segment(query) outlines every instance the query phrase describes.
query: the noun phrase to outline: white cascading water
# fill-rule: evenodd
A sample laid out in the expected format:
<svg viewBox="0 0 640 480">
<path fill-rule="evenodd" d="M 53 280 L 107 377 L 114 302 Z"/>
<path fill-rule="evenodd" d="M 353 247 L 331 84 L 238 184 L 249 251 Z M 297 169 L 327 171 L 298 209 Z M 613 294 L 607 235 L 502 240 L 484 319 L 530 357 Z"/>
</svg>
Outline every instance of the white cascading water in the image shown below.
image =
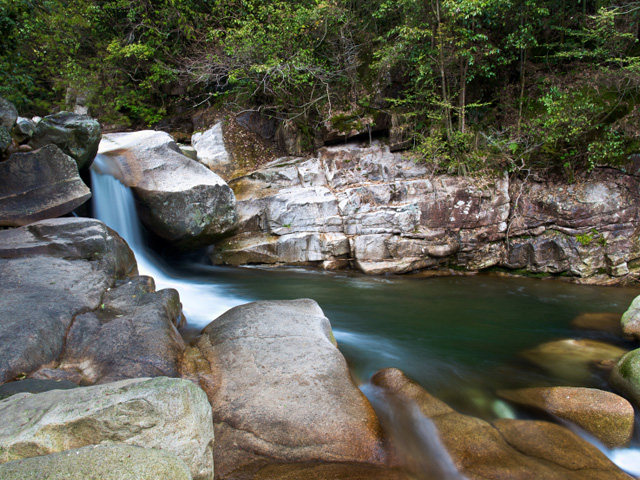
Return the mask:
<svg viewBox="0 0 640 480">
<path fill-rule="evenodd" d="M 139 274 L 154 277 L 156 289 L 173 288 L 178 291 L 183 305 L 183 311 L 191 327 L 202 328 L 231 307 L 250 301 L 245 299 L 235 298 L 211 283 L 201 284 L 171 277 L 161 267 L 161 262 L 157 261 L 145 245 L 141 225 L 138 218 L 131 190 L 109 174 L 111 159 L 107 156 L 98 154 L 91 168 L 91 175 L 94 211 L 94 216 L 116 231 L 128 244 L 134 253 L 138 264 Z"/>
<path fill-rule="evenodd" d="M 157 289 L 174 288 L 179 292 L 184 312 L 190 326 L 197 328 L 202 328 L 230 308 L 252 300 L 235 297 L 218 285 L 184 280 L 172 277 L 162 267 L 162 263 L 146 246 L 131 190 L 110 175 L 112 161 L 109 156 L 99 154 L 94 161 L 91 170 L 94 215 L 123 237 L 135 254 L 140 274 L 150 276 L 154 278 Z M 464 478 L 457 472 L 444 448 L 434 434 L 434 428 L 431 421 L 425 418 L 414 408 L 397 408 L 384 402 L 373 388 L 369 392 L 366 387 L 363 389 L 380 414 L 396 425 L 413 425 L 411 434 L 402 438 L 397 431 L 392 433 L 413 460 L 417 471 L 423 469 L 441 479 L 456 480 Z M 634 476 L 640 476 L 640 448 L 624 448 L 608 450 L 593 439 L 587 438 L 599 448 L 619 467 Z M 340 338 L 341 331 L 336 331 L 338 341 L 349 343 L 349 332 L 344 332 L 345 339 Z M 392 350 L 381 353 L 390 356 L 403 354 Z M 421 453 L 430 452 L 422 459 Z M 431 464 L 427 459 L 437 460 Z"/>
</svg>

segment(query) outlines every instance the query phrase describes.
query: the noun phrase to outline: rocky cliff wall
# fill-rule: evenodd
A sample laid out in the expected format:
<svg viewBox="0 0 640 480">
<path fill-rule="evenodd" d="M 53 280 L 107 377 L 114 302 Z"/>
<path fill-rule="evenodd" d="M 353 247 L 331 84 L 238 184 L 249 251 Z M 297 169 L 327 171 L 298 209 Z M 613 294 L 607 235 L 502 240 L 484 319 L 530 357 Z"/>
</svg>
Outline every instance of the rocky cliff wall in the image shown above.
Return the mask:
<svg viewBox="0 0 640 480">
<path fill-rule="evenodd" d="M 427 167 L 389 149 L 381 143 L 365 144 L 354 143 L 320 149 L 314 158 L 282 158 L 252 173 L 229 182 L 237 197 L 240 226 L 236 235 L 217 245 L 211 259 L 217 264 L 280 264 L 315 265 L 328 269 L 353 267 L 370 274 L 403 273 L 426 269 L 475 271 L 496 268 L 535 274 L 555 274 L 590 283 L 615 283 L 633 281 L 640 262 L 640 241 L 638 237 L 638 208 L 640 204 L 640 178 L 612 169 L 599 169 L 571 184 L 551 180 L 511 179 L 506 175 L 491 177 L 431 176 Z"/>
</svg>

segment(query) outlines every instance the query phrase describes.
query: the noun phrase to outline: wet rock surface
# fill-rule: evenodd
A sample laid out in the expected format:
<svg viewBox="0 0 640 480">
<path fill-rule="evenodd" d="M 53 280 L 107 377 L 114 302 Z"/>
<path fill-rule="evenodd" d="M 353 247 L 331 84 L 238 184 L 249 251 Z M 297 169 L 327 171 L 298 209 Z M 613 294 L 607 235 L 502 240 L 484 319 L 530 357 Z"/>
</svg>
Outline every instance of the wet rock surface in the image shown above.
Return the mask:
<svg viewBox="0 0 640 480">
<path fill-rule="evenodd" d="M 619 396 L 609 392 L 590 388 L 564 387 L 553 387 L 545 388 L 541 387 L 499 392 L 501 397 L 519 405 L 543 411 L 562 419 L 567 420 L 577 425 L 604 443 L 608 448 L 623 447 L 628 446 L 633 432 L 634 422 L 634 409 L 628 401 Z"/>
<path fill-rule="evenodd" d="M 216 432 L 215 458 L 217 478 L 234 478 L 236 470 L 257 468 L 271 462 L 353 462 L 380 465 L 385 461 L 378 421 L 369 403 L 352 381 L 344 358 L 336 347 L 329 322 L 317 304 L 311 300 L 256 302 L 236 307 L 221 316 L 208 326 L 194 344 L 197 354 L 192 353 L 193 373 L 207 393 L 212 404 L 214 425 Z"/>
<path fill-rule="evenodd" d="M 136 196 L 138 209 L 142 223 L 161 238 L 184 249 L 193 249 L 203 247 L 227 235 L 235 228 L 237 220 L 234 193 L 223 180 L 204 166 L 184 156 L 170 136 L 163 132 L 143 131 L 132 133 L 109 134 L 104 136 L 99 150 L 115 162 L 114 170 L 108 172 L 130 187 Z"/>
<path fill-rule="evenodd" d="M 598 449 L 566 428 L 547 422 L 519 420 L 498 420 L 492 424 L 482 420 L 457 413 L 413 382 L 397 369 L 385 369 L 372 376 L 372 383 L 385 391 L 391 398 L 409 405 L 417 405 L 422 414 L 433 422 L 443 444 L 461 475 L 470 480 L 526 479 L 537 478 L 564 480 L 595 479 L 613 479 L 628 480 L 632 478 L 620 470 Z"/>
</svg>

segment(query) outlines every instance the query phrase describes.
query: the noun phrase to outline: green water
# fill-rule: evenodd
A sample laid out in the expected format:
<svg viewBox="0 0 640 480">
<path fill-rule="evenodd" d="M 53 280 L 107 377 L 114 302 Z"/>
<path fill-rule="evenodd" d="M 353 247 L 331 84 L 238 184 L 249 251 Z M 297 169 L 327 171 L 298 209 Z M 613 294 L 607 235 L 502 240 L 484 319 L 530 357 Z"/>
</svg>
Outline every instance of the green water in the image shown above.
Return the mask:
<svg viewBox="0 0 640 480">
<path fill-rule="evenodd" d="M 529 365 L 518 353 L 552 339 L 585 337 L 621 343 L 610 335 L 575 330 L 570 325 L 571 320 L 583 312 L 624 312 L 640 289 L 581 286 L 558 281 L 484 275 L 424 278 L 394 276 L 371 277 L 350 273 L 335 273 L 301 269 L 240 269 L 212 267 L 184 263 L 170 268 L 170 275 L 203 285 L 215 284 L 218 294 L 241 302 L 254 300 L 312 298 L 318 302 L 331 322 L 339 345 L 358 381 L 365 382 L 376 371 L 385 367 L 398 367 L 432 393 L 465 412 L 488 416 L 478 404 L 493 397 L 496 389 L 567 383 Z M 593 386 L 598 386 L 598 378 L 594 377 Z M 206 324 L 211 318 L 199 322 Z"/>
</svg>

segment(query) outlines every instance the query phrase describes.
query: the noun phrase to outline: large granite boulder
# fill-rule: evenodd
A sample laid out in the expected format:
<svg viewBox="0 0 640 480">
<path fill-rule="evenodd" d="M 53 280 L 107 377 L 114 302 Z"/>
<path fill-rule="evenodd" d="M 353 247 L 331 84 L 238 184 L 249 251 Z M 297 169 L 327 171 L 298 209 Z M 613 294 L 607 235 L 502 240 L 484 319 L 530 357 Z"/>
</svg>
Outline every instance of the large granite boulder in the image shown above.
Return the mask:
<svg viewBox="0 0 640 480">
<path fill-rule="evenodd" d="M 603 342 L 589 339 L 563 339 L 544 343 L 534 348 L 522 352 L 521 356 L 533 364 L 541 368 L 564 382 L 586 386 L 592 384 L 593 366 L 597 363 L 605 361 L 618 361 L 627 351 L 617 346 Z"/>
<path fill-rule="evenodd" d="M 193 480 L 190 471 L 184 462 L 174 454 L 165 451 L 121 444 L 94 445 L 43 456 L 33 457 L 0 464 L 0 477 L 4 480 L 86 480 L 90 479 L 111 480 L 155 480 L 160 479 L 183 480 Z"/>
<path fill-rule="evenodd" d="M 225 147 L 222 127 L 222 123 L 218 123 L 209 129 L 203 132 L 197 132 L 192 135 L 191 142 L 197 153 L 197 160 L 224 179 L 228 179 L 235 167 L 232 160 L 231 156 Z"/>
<path fill-rule="evenodd" d="M 397 369 L 385 369 L 372 376 L 372 383 L 381 388 L 391 401 L 407 409 L 417 407 L 424 417 L 431 421 L 458 471 L 468 480 L 535 479 L 556 480 L 579 480 L 587 478 L 594 480 L 631 480 L 629 476 L 620 470 L 598 449 L 566 428 L 547 422 L 519 420 L 499 420 L 492 424 L 482 420 L 457 413 L 443 402 L 433 397 Z"/>
<path fill-rule="evenodd" d="M 2 97 L 0 97 L 0 127 L 5 127 L 9 131 L 13 128 L 15 124 L 18 117 L 18 113 L 16 107 L 10 102 Z"/>
<path fill-rule="evenodd" d="M 0 226 L 20 226 L 40 220 L 57 217 L 68 213 L 81 205 L 91 197 L 91 192 L 80 178 L 76 164 L 71 158 L 54 145 L 48 145 L 36 151 L 25 153 L 14 153 L 7 161 L 0 163 L 0 176 L 3 180 L 0 186 Z"/>
<path fill-rule="evenodd" d="M 212 452 L 214 437 L 210 406 L 203 391 L 188 380 L 159 377 L 151 379 L 131 379 L 113 383 L 70 390 L 56 390 L 39 394 L 18 394 L 0 402 L 0 415 L 3 419 L 0 429 L 0 463 L 75 449 L 90 445 L 121 443 L 171 452 L 184 461 L 189 469 L 194 480 L 211 480 L 213 476 L 213 461 Z"/>
<path fill-rule="evenodd" d="M 43 221 L 19 228 L 0 231 L 0 276 L 3 280 L 3 292 L 0 296 L 0 384 L 22 375 L 27 374 L 59 358 L 64 347 L 66 334 L 76 316 L 99 308 L 106 290 L 115 284 L 116 279 L 124 279 L 136 271 L 135 258 L 125 242 L 114 232 L 97 220 L 82 218 L 63 218 Z"/>
<path fill-rule="evenodd" d="M 619 396 L 609 392 L 591 388 L 567 387 L 540 387 L 500 392 L 500 397 L 522 406 L 546 412 L 559 418 L 574 423 L 604 443 L 608 448 L 623 447 L 628 446 L 633 432 L 635 416 L 633 408 L 629 402 Z"/>
<path fill-rule="evenodd" d="M 113 174 L 125 185 L 131 187 L 138 201 L 137 205 L 142 223 L 160 237 L 184 249 L 200 248 L 228 235 L 237 225 L 235 197 L 231 189 L 220 177 L 202 165 L 184 156 L 170 136 L 164 132 L 143 131 L 132 133 L 108 134 L 104 136 L 99 151 L 115 163 L 108 173 Z"/>
<path fill-rule="evenodd" d="M 343 462 L 380 465 L 386 460 L 381 445 L 380 428 L 374 411 L 364 396 L 352 381 L 346 362 L 336 346 L 329 322 L 318 305 L 312 300 L 256 302 L 233 308 L 206 327 L 194 343 L 195 347 L 188 355 L 195 366 L 191 370 L 207 393 L 212 404 L 216 441 L 214 454 L 217 478 L 232 478 L 239 470 L 254 470 L 273 462 Z"/>
<path fill-rule="evenodd" d="M 98 121 L 86 115 L 80 115 L 68 112 L 61 112 L 43 118 L 38 124 L 29 144 L 35 149 L 37 149 L 49 144 L 54 144 L 75 160 L 79 171 L 88 168 L 93 161 L 97 153 L 102 131 Z"/>
<path fill-rule="evenodd" d="M 184 343 L 177 330 L 183 319 L 178 292 L 172 289 L 166 289 L 156 292 L 153 280 L 149 277 L 136 277 L 130 280 L 117 282 L 115 287 L 105 292 L 101 304 L 97 309 L 77 316 L 67 334 L 65 349 L 58 368 L 66 372 L 79 373 L 83 384 L 107 383 L 128 378 L 159 376 L 180 377 L 180 359 L 185 347 Z"/>
</svg>

